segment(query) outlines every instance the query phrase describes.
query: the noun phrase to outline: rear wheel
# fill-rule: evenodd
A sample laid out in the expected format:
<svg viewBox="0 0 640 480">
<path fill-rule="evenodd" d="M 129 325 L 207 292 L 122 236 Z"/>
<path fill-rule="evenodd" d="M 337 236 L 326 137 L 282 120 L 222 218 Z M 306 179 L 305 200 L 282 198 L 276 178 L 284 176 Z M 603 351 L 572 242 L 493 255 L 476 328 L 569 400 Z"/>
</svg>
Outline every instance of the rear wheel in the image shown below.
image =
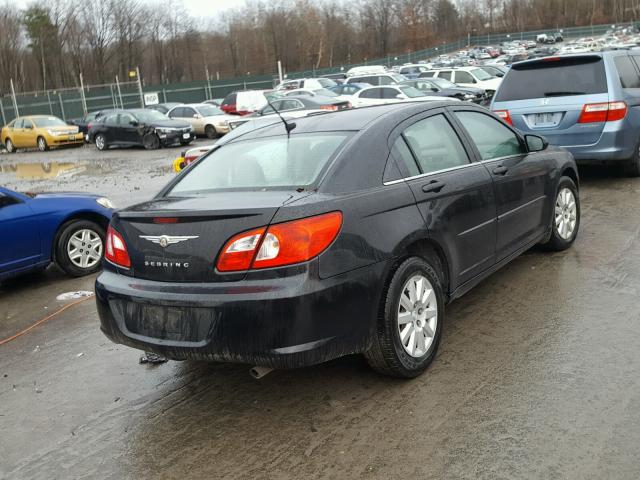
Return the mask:
<svg viewBox="0 0 640 480">
<path fill-rule="evenodd" d="M 48 146 L 45 138 L 43 137 L 38 137 L 37 140 L 37 147 L 39 151 L 43 152 L 48 150 Z"/>
<path fill-rule="evenodd" d="M 635 150 L 634 156 L 624 164 L 625 175 L 632 177 L 636 177 L 640 176 L 640 143 Z"/>
<path fill-rule="evenodd" d="M 441 285 L 442 271 L 420 257 L 411 257 L 403 262 L 393 273 L 385 293 L 380 309 L 377 325 L 377 333 L 370 350 L 364 354 L 371 367 L 383 374 L 403 378 L 411 378 L 423 373 L 435 356 L 442 333 L 444 317 L 444 298 Z"/>
<path fill-rule="evenodd" d="M 5 147 L 8 153 L 13 153 L 15 152 L 15 148 L 11 140 L 12 139 L 7 138 L 5 141 Z"/>
<path fill-rule="evenodd" d="M 561 251 L 570 247 L 576 239 L 580 224 L 580 205 L 577 187 L 571 178 L 567 177 L 562 177 L 559 183 L 554 204 L 554 211 L 552 217 L 551 229 L 552 231 L 550 239 L 543 246 L 549 250 L 556 251 Z"/>
<path fill-rule="evenodd" d="M 94 139 L 95 144 L 97 149 L 101 151 L 106 150 L 108 147 L 105 136 L 102 134 L 97 134 Z"/>
<path fill-rule="evenodd" d="M 160 148 L 160 140 L 159 138 L 156 134 L 150 133 L 146 135 L 145 135 L 143 139 L 143 144 L 145 149 L 150 150 L 154 150 Z"/>
<path fill-rule="evenodd" d="M 80 219 L 76 220 L 72 220 L 61 227 L 61 230 L 56 247 L 56 262 L 68 275 L 75 276 L 81 276 L 96 272 L 100 268 L 104 247 L 105 232 L 102 226 L 94 222 L 87 220 Z"/>
<path fill-rule="evenodd" d="M 213 125 L 207 125 L 205 128 L 205 135 L 210 139 L 214 139 L 218 137 L 217 131 Z"/>
</svg>

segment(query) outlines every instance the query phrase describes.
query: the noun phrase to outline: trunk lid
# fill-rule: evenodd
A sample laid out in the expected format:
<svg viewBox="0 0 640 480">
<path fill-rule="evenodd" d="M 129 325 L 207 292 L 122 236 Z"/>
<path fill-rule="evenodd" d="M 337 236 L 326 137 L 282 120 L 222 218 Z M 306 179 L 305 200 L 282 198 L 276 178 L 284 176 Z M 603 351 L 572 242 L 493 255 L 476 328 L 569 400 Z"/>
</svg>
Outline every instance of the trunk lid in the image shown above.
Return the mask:
<svg viewBox="0 0 640 480">
<path fill-rule="evenodd" d="M 220 250 L 231 237 L 244 231 L 268 225 L 279 208 L 283 205 L 307 195 L 309 193 L 275 191 L 249 192 L 221 192 L 199 196 L 158 198 L 126 209 L 116 213 L 112 222 L 113 226 L 124 238 L 131 261 L 130 274 L 138 278 L 165 282 L 207 282 L 241 280 L 245 273 L 222 274 L 216 272 L 215 265 Z"/>
</svg>

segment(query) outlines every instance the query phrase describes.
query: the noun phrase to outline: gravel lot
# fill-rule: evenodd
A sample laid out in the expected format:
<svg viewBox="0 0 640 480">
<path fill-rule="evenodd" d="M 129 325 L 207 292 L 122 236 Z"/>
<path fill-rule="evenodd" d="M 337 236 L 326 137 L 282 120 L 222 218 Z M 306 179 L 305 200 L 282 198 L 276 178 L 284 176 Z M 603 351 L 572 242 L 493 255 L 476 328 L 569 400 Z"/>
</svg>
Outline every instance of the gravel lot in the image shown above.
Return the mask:
<svg viewBox="0 0 640 480">
<path fill-rule="evenodd" d="M 582 226 L 574 248 L 554 255 L 532 249 L 448 308 L 447 326 L 437 359 L 425 375 L 409 382 L 376 376 L 360 357 L 349 357 L 311 368 L 274 372 L 258 382 L 248 375 L 248 366 L 173 361 L 159 366 L 138 365 L 139 352 L 110 343 L 99 331 L 97 314 L 92 300 L 73 306 L 27 334 L 0 347 L 0 478 L 16 479 L 89 478 L 93 479 L 186 478 L 271 479 L 276 478 L 325 478 L 516 479 L 520 478 L 633 479 L 640 478 L 640 313 L 638 305 L 640 287 L 640 180 L 623 178 L 615 171 L 596 169 L 582 172 Z M 171 177 L 171 162 L 181 149 L 99 151 L 89 146 L 79 149 L 41 153 L 0 154 L 0 183 L 19 190 L 72 190 L 104 193 L 122 207 L 150 197 Z M 94 277 L 69 280 L 55 268 L 0 285 L 0 339 L 7 337 L 65 305 L 55 297 L 65 291 L 92 289 Z"/>
</svg>

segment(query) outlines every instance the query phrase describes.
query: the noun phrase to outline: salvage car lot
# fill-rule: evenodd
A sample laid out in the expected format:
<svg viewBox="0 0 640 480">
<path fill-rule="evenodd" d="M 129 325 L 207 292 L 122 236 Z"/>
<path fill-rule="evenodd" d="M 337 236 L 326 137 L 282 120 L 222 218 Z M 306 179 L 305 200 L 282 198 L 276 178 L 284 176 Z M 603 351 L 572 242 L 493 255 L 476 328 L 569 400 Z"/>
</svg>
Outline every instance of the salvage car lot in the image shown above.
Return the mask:
<svg viewBox="0 0 640 480">
<path fill-rule="evenodd" d="M 396 478 L 407 475 L 422 478 L 637 478 L 640 437 L 640 406 L 637 297 L 640 286 L 640 221 L 638 217 L 640 183 L 612 169 L 581 170 L 582 227 L 573 249 L 552 255 L 532 250 L 486 280 L 483 284 L 447 308 L 447 321 L 439 355 L 425 375 L 405 383 L 372 374 L 359 356 L 300 370 L 275 372 L 258 382 L 248 377 L 247 366 L 173 361 L 157 367 L 138 365 L 138 352 L 112 343 L 102 335 L 92 299 L 71 307 L 25 335 L 0 346 L 0 422 L 4 433 L 0 438 L 0 478 L 170 478 L 187 473 L 191 478 Z M 45 154 L 50 162 L 43 168 L 41 153 L 0 155 L 3 185 L 16 189 L 82 190 L 105 194 L 122 207 L 148 198 L 171 178 L 171 161 L 181 149 L 152 151 L 120 150 L 98 152 L 91 147 Z M 27 277 L 1 285 L 0 341 L 66 305 L 55 297 L 66 291 L 93 290 L 94 276 L 71 280 L 52 268 L 44 274 Z M 35 166 L 58 175 L 34 179 Z M 63 169 L 56 162 L 72 164 Z"/>
</svg>

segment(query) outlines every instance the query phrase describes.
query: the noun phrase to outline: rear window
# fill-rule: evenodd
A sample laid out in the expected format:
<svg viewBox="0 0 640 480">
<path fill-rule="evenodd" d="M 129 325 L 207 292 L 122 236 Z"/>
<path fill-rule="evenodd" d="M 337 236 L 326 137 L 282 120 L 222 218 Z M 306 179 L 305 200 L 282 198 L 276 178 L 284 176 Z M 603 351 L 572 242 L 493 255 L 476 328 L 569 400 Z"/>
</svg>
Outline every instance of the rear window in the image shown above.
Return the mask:
<svg viewBox="0 0 640 480">
<path fill-rule="evenodd" d="M 328 132 L 317 134 L 302 134 L 287 136 L 279 136 L 229 143 L 215 150 L 192 167 L 188 172 L 172 189 L 168 194 L 173 196 L 208 193 L 217 191 L 292 188 L 306 187 L 314 183 L 339 148 L 351 134 L 350 132 Z"/>
<path fill-rule="evenodd" d="M 509 73 L 505 76 L 496 96 L 496 102 L 561 96 L 598 94 L 607 92 L 607 80 L 603 60 L 599 57 L 555 57 L 551 60 L 543 60 L 512 66 Z"/>
</svg>

